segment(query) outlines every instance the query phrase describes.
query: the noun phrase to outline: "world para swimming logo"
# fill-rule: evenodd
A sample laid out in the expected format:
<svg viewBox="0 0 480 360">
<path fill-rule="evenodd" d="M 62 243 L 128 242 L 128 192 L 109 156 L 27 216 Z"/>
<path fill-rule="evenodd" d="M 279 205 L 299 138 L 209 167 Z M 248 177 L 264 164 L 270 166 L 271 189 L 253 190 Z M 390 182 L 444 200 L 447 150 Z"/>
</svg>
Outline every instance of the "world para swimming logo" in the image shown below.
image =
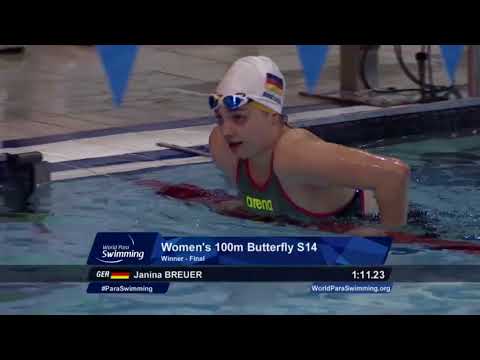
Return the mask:
<svg viewBox="0 0 480 360">
<path fill-rule="evenodd" d="M 120 265 L 148 264 L 151 260 L 152 249 L 159 234 L 155 233 L 98 233 L 96 237 L 88 260 L 88 264 L 103 265 Z"/>
<path fill-rule="evenodd" d="M 103 263 L 110 264 L 118 264 L 123 262 L 127 258 L 131 258 L 140 260 L 140 261 L 144 259 L 144 251 L 139 251 L 130 248 L 136 246 L 133 237 L 129 234 L 127 235 L 131 242 L 131 244 L 125 245 L 116 245 L 118 244 L 110 245 L 104 244 L 102 249 L 101 258 L 97 258 L 97 260 Z"/>
</svg>

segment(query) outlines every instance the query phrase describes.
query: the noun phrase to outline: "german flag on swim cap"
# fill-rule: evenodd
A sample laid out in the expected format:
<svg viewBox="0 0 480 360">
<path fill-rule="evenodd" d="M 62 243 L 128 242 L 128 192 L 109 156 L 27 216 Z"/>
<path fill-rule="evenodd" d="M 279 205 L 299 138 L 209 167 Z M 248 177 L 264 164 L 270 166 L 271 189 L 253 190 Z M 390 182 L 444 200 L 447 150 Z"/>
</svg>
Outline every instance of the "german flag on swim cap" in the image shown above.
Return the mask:
<svg viewBox="0 0 480 360">
<path fill-rule="evenodd" d="M 266 88 L 267 90 L 271 91 L 280 96 L 282 96 L 284 87 L 283 80 L 280 78 L 270 73 L 267 73 Z"/>
<path fill-rule="evenodd" d="M 250 99 L 280 114 L 282 114 L 287 83 L 285 78 L 278 67 L 270 58 L 263 56 L 248 56 L 239 59 L 231 66 L 217 87 L 215 93 L 223 96 L 241 93 L 245 95 Z"/>
</svg>

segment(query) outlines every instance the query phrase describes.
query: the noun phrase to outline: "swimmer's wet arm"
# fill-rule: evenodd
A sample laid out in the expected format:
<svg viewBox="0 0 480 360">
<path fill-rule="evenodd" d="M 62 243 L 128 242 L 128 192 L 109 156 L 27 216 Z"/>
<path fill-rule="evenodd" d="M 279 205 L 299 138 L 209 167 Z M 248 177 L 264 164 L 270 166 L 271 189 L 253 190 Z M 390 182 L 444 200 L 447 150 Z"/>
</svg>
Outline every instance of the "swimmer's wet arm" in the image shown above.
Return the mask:
<svg viewBox="0 0 480 360">
<path fill-rule="evenodd" d="M 290 144 L 287 151 L 282 151 L 281 155 L 276 158 L 276 168 L 280 168 L 282 173 L 291 180 L 302 184 L 340 186 L 375 191 L 376 198 L 379 206 L 382 226 L 388 229 L 393 229 L 405 225 L 407 219 L 408 201 L 408 190 L 410 175 L 410 168 L 400 160 L 396 159 L 373 155 L 363 151 L 314 139 L 303 139 L 295 144 Z"/>
<path fill-rule="evenodd" d="M 209 138 L 209 149 L 215 164 L 229 179 L 233 185 L 236 185 L 236 178 L 238 159 L 231 151 L 222 134 L 219 127 L 217 125 L 212 131 Z M 230 200 L 214 203 L 209 205 L 212 210 L 218 213 L 233 216 L 247 216 L 248 212 L 243 202 L 239 199 Z"/>
<path fill-rule="evenodd" d="M 221 133 L 220 129 L 217 125 L 213 130 L 210 135 L 209 140 L 209 146 L 210 152 L 214 161 L 215 165 L 228 177 L 232 184 L 236 184 L 236 180 L 237 164 L 238 160 L 234 154 L 231 151 L 224 137 Z"/>
</svg>

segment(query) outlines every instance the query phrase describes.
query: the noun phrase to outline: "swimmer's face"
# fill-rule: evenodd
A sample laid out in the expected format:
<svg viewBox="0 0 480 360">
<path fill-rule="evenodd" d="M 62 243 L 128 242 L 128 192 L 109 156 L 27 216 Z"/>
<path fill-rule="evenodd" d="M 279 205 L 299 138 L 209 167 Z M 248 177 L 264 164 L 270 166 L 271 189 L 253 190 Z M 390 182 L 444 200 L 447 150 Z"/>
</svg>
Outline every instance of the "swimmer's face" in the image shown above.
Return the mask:
<svg viewBox="0 0 480 360">
<path fill-rule="evenodd" d="M 231 151 L 238 157 L 242 159 L 250 158 L 261 152 L 265 151 L 274 144 L 275 138 L 275 132 L 273 131 L 275 124 L 277 115 L 260 110 L 251 103 L 250 103 L 236 110 L 231 111 L 222 106 L 215 113 L 219 127 Z"/>
</svg>

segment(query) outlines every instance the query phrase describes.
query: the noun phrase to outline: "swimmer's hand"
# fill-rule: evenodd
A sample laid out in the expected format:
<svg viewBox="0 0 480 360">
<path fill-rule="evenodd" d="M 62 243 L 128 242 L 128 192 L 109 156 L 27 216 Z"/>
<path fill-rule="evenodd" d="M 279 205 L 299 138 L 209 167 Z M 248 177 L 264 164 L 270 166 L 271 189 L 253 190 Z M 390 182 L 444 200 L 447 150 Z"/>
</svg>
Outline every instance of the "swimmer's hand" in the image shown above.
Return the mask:
<svg viewBox="0 0 480 360">
<path fill-rule="evenodd" d="M 244 207 L 242 201 L 238 199 L 233 199 L 235 200 L 230 200 L 209 204 L 209 207 L 214 211 L 218 213 L 223 215 L 239 217 L 244 218 L 248 218 L 252 217 Z"/>
</svg>

